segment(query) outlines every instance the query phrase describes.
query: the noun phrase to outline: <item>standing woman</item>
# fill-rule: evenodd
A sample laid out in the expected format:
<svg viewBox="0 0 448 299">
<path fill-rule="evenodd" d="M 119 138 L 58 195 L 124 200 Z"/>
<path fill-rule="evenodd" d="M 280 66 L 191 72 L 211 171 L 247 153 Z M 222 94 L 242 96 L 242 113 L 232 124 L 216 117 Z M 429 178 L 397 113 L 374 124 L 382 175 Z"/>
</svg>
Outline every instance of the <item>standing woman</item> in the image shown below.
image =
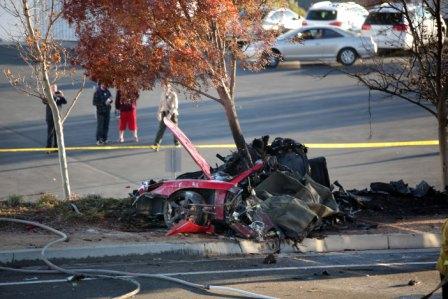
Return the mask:
<svg viewBox="0 0 448 299">
<path fill-rule="evenodd" d="M 139 97 L 138 91 L 130 89 L 122 88 L 124 89 L 118 89 L 116 95 L 115 108 L 120 111 L 119 126 L 119 142 L 122 143 L 124 142 L 124 134 L 127 127 L 132 133 L 135 142 L 139 142 L 138 136 L 137 129 L 138 131 L 137 122 L 136 102 Z"/>
</svg>

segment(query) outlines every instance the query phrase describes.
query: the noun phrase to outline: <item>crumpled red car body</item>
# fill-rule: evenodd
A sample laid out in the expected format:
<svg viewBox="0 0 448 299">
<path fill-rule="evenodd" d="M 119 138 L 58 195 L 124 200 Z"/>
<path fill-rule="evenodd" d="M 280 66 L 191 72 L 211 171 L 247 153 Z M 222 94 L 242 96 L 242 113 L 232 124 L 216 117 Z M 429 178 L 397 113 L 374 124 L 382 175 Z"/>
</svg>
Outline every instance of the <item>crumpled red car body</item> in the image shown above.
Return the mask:
<svg viewBox="0 0 448 299">
<path fill-rule="evenodd" d="M 226 217 L 224 208 L 227 196 L 238 184 L 254 173 L 262 169 L 264 165 L 262 161 L 256 162 L 254 166 L 238 175 L 229 181 L 225 181 L 213 180 L 211 172 L 211 168 L 205 159 L 201 156 L 196 148 L 184 133 L 172 122 L 168 119 L 164 117 L 163 121 L 190 155 L 202 171 L 207 179 L 181 179 L 164 181 L 153 185 L 148 188 L 139 188 L 139 194 L 147 193 L 151 197 L 161 197 L 167 199 L 173 194 L 182 190 L 213 190 L 213 196 L 214 216 L 213 220 L 220 221 L 225 221 Z M 210 224 L 203 226 L 197 224 L 189 220 L 182 220 L 170 229 L 167 235 L 172 235 L 180 233 L 210 233 L 214 231 L 214 227 Z"/>
</svg>

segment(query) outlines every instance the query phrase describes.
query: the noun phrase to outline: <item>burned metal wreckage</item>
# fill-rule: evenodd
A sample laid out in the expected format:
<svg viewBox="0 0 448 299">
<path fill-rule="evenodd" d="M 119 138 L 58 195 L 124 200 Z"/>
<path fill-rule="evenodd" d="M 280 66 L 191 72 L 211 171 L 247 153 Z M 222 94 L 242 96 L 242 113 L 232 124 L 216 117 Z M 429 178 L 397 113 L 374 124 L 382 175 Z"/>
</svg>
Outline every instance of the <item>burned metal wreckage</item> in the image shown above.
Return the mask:
<svg viewBox="0 0 448 299">
<path fill-rule="evenodd" d="M 247 170 L 243 158 L 236 152 L 226 157 L 216 155 L 224 163 L 216 168 L 211 168 L 183 132 L 165 117 L 164 122 L 199 166 L 201 171 L 182 174 L 174 180 L 168 180 L 144 182 L 132 195 L 135 199 L 134 203 L 138 211 L 152 218 L 162 218 L 169 229 L 168 236 L 180 233 L 203 233 L 232 231 L 235 236 L 260 241 L 272 238 L 277 239 L 289 239 L 300 242 L 311 231 L 322 225 L 322 219 L 339 214 L 338 206 L 331 192 L 325 158 L 307 159 L 307 147 L 288 138 L 277 138 L 269 145 L 269 136 L 256 139 L 248 146 L 254 165 Z"/>
</svg>

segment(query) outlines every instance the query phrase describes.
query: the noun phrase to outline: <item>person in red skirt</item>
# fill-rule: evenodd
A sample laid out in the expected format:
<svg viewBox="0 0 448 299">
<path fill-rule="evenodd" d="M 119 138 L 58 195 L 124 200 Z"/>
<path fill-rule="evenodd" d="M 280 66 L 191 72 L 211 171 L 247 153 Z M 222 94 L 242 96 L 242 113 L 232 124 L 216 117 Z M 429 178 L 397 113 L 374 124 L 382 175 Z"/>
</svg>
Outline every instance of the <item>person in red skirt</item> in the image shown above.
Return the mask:
<svg viewBox="0 0 448 299">
<path fill-rule="evenodd" d="M 136 102 L 139 96 L 138 91 L 129 90 L 123 89 L 118 89 L 116 94 L 115 107 L 120 112 L 119 125 L 119 142 L 122 143 L 124 142 L 124 134 L 127 127 L 132 133 L 135 142 L 138 142 L 137 125 L 137 121 Z"/>
</svg>

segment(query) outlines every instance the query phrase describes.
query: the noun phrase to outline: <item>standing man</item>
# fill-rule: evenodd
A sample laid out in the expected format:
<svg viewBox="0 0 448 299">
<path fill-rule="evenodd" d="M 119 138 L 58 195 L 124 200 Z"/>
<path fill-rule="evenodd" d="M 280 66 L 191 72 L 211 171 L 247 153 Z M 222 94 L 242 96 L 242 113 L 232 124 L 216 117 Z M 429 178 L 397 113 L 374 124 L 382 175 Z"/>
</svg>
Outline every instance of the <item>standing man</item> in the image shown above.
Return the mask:
<svg viewBox="0 0 448 299">
<path fill-rule="evenodd" d="M 47 140 L 46 147 L 49 148 L 56 148 L 57 146 L 57 140 L 54 125 L 54 121 L 51 109 L 49 104 L 45 102 L 46 108 L 46 112 L 47 134 Z M 67 103 L 67 102 L 62 92 L 57 89 L 57 85 L 53 84 L 52 86 L 51 84 L 51 92 L 53 96 L 53 100 L 55 101 L 58 108 L 58 111 L 62 106 L 62 105 Z M 49 154 L 53 151 L 47 151 L 48 155 Z"/>
<path fill-rule="evenodd" d="M 163 118 L 166 117 L 170 120 L 177 125 L 178 123 L 178 98 L 176 92 L 172 88 L 170 82 L 163 85 L 164 90 L 162 93 L 158 111 L 157 118 L 159 122 L 159 128 L 154 142 L 155 150 L 158 151 L 163 135 L 165 131 L 166 127 L 165 123 L 163 122 Z M 174 143 L 176 146 L 180 144 L 179 143 L 174 136 Z"/>
<path fill-rule="evenodd" d="M 106 85 L 100 82 L 99 87 L 95 92 L 93 99 L 93 105 L 96 106 L 97 111 L 97 128 L 96 135 L 97 145 L 103 145 L 108 143 L 108 137 L 107 139 L 108 134 L 110 118 L 111 105 L 113 101 L 112 96 Z"/>
</svg>

